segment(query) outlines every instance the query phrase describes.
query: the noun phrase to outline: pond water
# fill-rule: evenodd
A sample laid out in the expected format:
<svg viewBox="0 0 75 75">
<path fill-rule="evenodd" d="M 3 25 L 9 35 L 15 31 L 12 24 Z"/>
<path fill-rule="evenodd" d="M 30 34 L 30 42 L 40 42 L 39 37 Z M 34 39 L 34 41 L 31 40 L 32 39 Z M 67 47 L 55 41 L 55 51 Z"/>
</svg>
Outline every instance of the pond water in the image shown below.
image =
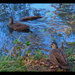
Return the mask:
<svg viewBox="0 0 75 75">
<path fill-rule="evenodd" d="M 29 41 L 31 44 L 28 49 L 30 49 L 34 51 L 35 50 L 37 50 L 41 48 L 42 50 L 44 49 L 51 50 L 51 46 L 50 46 L 54 39 L 56 41 L 59 47 L 60 47 L 61 42 L 65 42 L 63 41 L 70 42 L 75 42 L 75 38 L 74 38 L 75 36 L 73 32 L 71 32 L 69 36 L 66 37 L 66 35 L 65 30 L 66 32 L 69 28 L 68 24 L 67 23 L 68 20 L 71 20 L 67 17 L 63 15 L 67 14 L 71 15 L 74 14 L 75 10 L 73 10 L 75 4 L 61 4 L 55 3 L 57 4 L 50 3 L 34 4 L 36 3 L 28 4 L 29 3 L 23 4 L 25 3 L 14 4 L 0 3 L 0 50 L 6 50 L 10 51 L 11 49 L 14 45 L 14 43 L 12 43 L 15 39 L 19 38 L 20 34 L 21 36 L 22 37 L 18 40 L 21 42 L 26 43 L 26 41 Z M 9 17 L 12 16 L 14 20 L 14 22 L 16 21 L 20 21 L 22 23 L 26 24 L 30 26 L 30 30 L 34 33 L 28 33 L 13 31 L 13 33 L 11 33 L 9 32 L 9 28 L 7 26 L 9 22 Z M 19 20 L 23 17 L 28 17 L 31 16 L 43 16 L 43 18 L 35 20 L 30 21 L 22 22 Z M 46 54 L 49 54 L 49 51 L 45 51 Z M 61 34 L 61 36 L 57 36 L 59 35 Z"/>
</svg>

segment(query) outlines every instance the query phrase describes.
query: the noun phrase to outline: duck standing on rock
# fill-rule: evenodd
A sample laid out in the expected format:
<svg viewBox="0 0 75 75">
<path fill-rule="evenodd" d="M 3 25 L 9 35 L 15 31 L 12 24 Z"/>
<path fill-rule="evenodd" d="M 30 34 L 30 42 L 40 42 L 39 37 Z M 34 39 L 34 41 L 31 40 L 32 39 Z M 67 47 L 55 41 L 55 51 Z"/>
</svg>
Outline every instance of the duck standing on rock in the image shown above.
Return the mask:
<svg viewBox="0 0 75 75">
<path fill-rule="evenodd" d="M 58 48 L 56 41 L 55 43 L 54 41 L 51 45 L 52 48 L 54 48 L 50 51 L 49 58 L 53 65 L 51 68 L 57 68 L 58 67 L 64 69 L 68 69 L 68 65 L 67 58 L 65 51 L 63 48 L 63 44 L 62 42 L 61 48 Z"/>
<path fill-rule="evenodd" d="M 20 23 L 21 22 L 17 22 L 13 23 L 13 18 L 11 17 L 10 16 L 9 21 L 10 21 L 8 27 L 16 31 L 23 32 L 31 32 L 30 29 L 30 27 L 28 25 Z"/>
</svg>

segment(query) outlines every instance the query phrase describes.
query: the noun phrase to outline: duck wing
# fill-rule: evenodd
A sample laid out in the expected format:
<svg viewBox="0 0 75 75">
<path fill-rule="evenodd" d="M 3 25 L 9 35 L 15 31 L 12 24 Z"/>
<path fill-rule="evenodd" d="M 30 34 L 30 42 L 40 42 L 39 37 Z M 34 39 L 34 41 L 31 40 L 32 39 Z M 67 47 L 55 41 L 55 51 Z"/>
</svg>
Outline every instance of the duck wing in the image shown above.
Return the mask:
<svg viewBox="0 0 75 75">
<path fill-rule="evenodd" d="M 60 65 L 59 61 L 58 63 L 56 57 L 53 52 L 54 51 L 50 51 L 49 57 L 50 61 L 54 64 L 52 65 Z"/>
<path fill-rule="evenodd" d="M 67 63 L 64 58 L 61 52 L 60 53 L 60 49 L 55 49 L 51 50 L 50 54 L 50 58 L 52 62 L 57 64 L 57 62 L 60 64 L 66 65 Z M 54 60 L 53 61 L 53 59 L 54 59 Z M 57 61 L 56 62 L 56 60 L 57 60 Z"/>
<path fill-rule="evenodd" d="M 60 48 L 60 50 L 66 62 L 67 62 L 67 58 L 66 51 L 65 50 Z"/>
<path fill-rule="evenodd" d="M 29 29 L 29 26 L 21 23 L 19 22 L 15 22 L 17 23 L 13 23 L 11 26 L 12 29 L 19 31 L 26 30 L 24 29 Z"/>
</svg>

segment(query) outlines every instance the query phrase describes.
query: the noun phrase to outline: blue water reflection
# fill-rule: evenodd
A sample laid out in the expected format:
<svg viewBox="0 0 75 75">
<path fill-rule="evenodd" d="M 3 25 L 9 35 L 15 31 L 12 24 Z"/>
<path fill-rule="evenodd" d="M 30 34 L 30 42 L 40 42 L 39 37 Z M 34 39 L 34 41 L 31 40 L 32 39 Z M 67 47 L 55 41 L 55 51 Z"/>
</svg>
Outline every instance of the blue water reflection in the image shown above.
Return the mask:
<svg viewBox="0 0 75 75">
<path fill-rule="evenodd" d="M 53 42 L 52 37 L 52 35 L 58 44 L 60 48 L 60 43 L 65 40 L 64 39 L 67 41 L 65 42 L 75 42 L 74 37 L 75 35 L 73 34 L 72 33 L 69 37 L 65 38 L 65 35 L 66 35 L 64 31 L 62 30 L 64 29 L 63 26 L 65 26 L 67 30 L 68 26 L 66 23 L 65 24 L 62 18 L 53 12 L 58 9 L 55 9 L 57 8 L 51 7 L 52 3 L 46 3 L 48 4 L 44 3 L 38 4 L 39 3 L 27 4 L 21 3 L 13 4 L 9 3 L 11 4 L 2 3 L 4 4 L 0 3 L 0 17 L 1 15 L 0 20 L 0 48 L 1 50 L 4 46 L 4 49 L 11 50 L 11 48 L 15 45 L 11 42 L 13 41 L 19 37 L 21 35 L 23 36 L 18 40 L 21 42 L 25 43 L 26 41 L 30 41 L 32 44 L 32 45 L 31 49 L 34 50 L 35 50 L 35 46 L 37 51 L 40 48 L 46 49 L 50 50 L 52 48 L 50 47 L 52 40 Z M 15 21 L 13 22 L 18 21 L 23 17 L 34 16 L 44 16 L 43 18 L 31 21 L 24 22 L 20 22 L 26 24 L 30 26 L 30 30 L 34 33 L 26 33 L 14 31 L 13 32 L 12 34 L 10 33 L 8 28 L 7 26 L 9 22 L 8 20 L 10 16 L 12 16 L 14 20 Z M 56 35 L 61 34 L 62 34 L 62 37 Z M 37 45 L 32 43 L 37 43 L 41 45 Z M 57 4 L 53 4 L 56 5 L 58 7 L 59 4 L 55 3 Z M 50 52 L 46 52 L 47 54 Z"/>
</svg>

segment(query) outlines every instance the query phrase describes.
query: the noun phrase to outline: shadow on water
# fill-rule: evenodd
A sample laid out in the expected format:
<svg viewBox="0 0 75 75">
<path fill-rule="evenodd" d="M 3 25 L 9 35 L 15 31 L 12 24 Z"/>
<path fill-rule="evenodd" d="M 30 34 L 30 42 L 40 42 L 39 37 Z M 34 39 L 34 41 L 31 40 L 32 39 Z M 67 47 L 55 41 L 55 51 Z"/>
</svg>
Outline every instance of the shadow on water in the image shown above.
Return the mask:
<svg viewBox="0 0 75 75">
<path fill-rule="evenodd" d="M 67 10 L 72 10 L 68 8 L 70 7 L 67 8 L 65 4 L 64 6 L 64 4 L 60 6 L 60 4 L 21 4 L 23 3 L 19 4 L 10 4 L 0 3 L 0 17 L 1 15 L 0 20 L 0 49 L 9 50 L 9 52 L 14 45 L 14 43 L 11 43 L 16 39 L 20 37 L 18 36 L 22 35 L 20 39 L 19 38 L 19 43 L 20 42 L 26 43 L 26 41 L 29 41 L 31 44 L 28 49 L 30 49 L 34 51 L 32 52 L 36 52 L 33 50 L 43 49 L 41 50 L 45 49 L 50 50 L 51 49 L 50 46 L 52 41 L 55 40 L 56 40 L 56 41 L 58 44 L 60 48 L 60 43 L 65 40 L 66 42 L 70 41 L 74 41 L 75 42 L 74 38 L 73 38 L 75 35 L 72 34 L 68 37 L 69 36 L 65 37 L 66 35 L 66 33 L 65 33 L 68 29 L 69 26 L 67 25 L 66 20 L 69 20 L 64 16 L 67 15 L 67 12 L 69 12 L 68 15 L 71 12 Z M 44 16 L 44 18 L 39 19 L 31 21 L 24 22 L 20 22 L 26 24 L 30 26 L 30 30 L 34 33 L 30 33 L 20 32 L 14 31 L 8 28 L 7 26 L 9 22 L 8 19 L 11 15 L 14 19 L 14 23 L 16 21 L 20 21 L 20 19 L 24 17 L 35 16 Z M 46 54 L 49 54 L 49 52 L 50 51 L 46 52 L 48 51 L 45 51 Z M 65 5 L 65 9 L 64 7 Z"/>
</svg>

